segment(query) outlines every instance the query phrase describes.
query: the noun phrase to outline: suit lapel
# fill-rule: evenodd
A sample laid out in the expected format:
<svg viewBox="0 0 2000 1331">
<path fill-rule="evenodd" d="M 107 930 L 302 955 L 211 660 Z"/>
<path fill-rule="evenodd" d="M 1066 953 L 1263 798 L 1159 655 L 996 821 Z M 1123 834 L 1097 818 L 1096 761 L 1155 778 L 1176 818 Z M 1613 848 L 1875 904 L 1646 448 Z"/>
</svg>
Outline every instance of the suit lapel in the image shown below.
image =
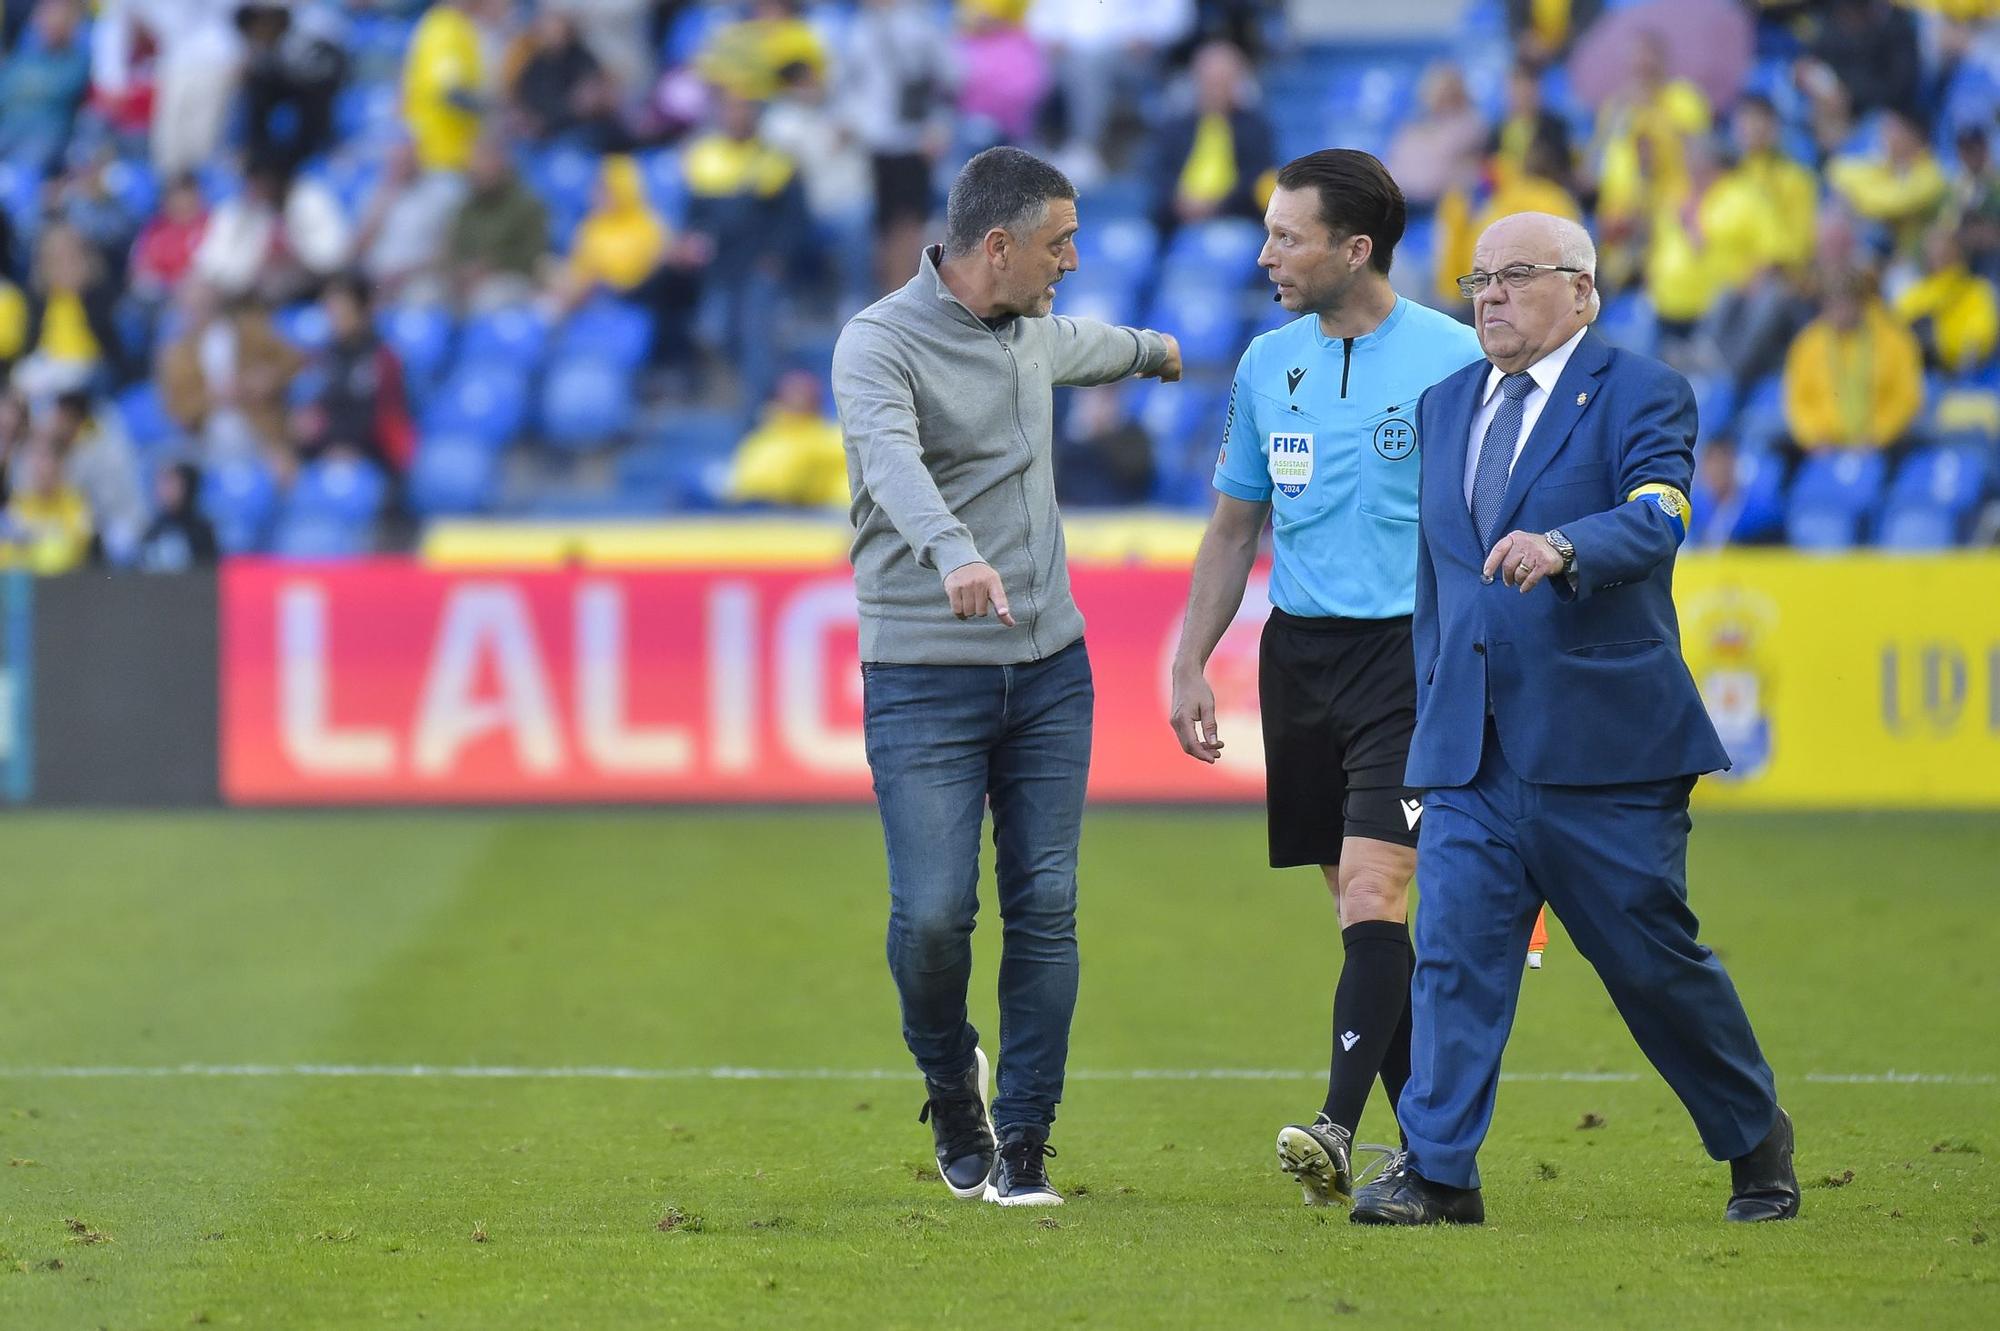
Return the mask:
<svg viewBox="0 0 2000 1331">
<path fill-rule="evenodd" d="M 1514 467 L 1494 527 L 1496 538 L 1511 529 L 1509 524 L 1537 478 L 1559 452 L 1588 405 L 1597 395 L 1595 382 L 1609 364 L 1610 349 L 1593 330 L 1584 335 L 1555 384 Z"/>
<path fill-rule="evenodd" d="M 1491 365 L 1483 360 L 1459 373 L 1456 382 L 1447 381 L 1439 418 L 1445 435 L 1435 448 L 1426 445 L 1424 466 L 1437 468 L 1433 485 L 1439 498 L 1433 509 L 1442 506 L 1438 518 L 1451 523 L 1458 538 L 1477 547 L 1478 538 L 1464 494 L 1463 483 L 1472 424 Z M 1432 521 L 1432 515 L 1425 514 L 1424 521 Z"/>
</svg>

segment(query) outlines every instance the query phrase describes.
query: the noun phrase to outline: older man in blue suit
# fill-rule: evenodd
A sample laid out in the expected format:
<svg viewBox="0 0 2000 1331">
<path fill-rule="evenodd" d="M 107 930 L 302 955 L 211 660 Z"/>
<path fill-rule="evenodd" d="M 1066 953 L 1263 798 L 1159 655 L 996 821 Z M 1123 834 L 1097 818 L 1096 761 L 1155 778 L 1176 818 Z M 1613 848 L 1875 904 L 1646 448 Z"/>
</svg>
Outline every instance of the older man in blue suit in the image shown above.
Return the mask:
<svg viewBox="0 0 2000 1331">
<path fill-rule="evenodd" d="M 1545 899 L 1598 973 L 1642 1050 L 1686 1105 L 1710 1154 L 1733 1167 L 1729 1220 L 1785 1220 L 1798 1212 L 1791 1125 L 1732 982 L 1698 935 L 1684 880 L 1689 797 L 1697 776 L 1728 764 L 1682 656 L 1670 585 L 1675 553 L 1686 532 L 1696 410 L 1688 383 L 1660 362 L 1611 348 L 1588 329 L 1597 311 L 1594 248 L 1581 226 L 1544 214 L 1519 214 L 1494 224 L 1475 247 L 1477 271 L 1461 279 L 1487 359 L 1431 387 L 1418 407 L 1424 448 L 1414 640 L 1419 704 L 1406 781 L 1424 789 L 1413 1005 L 1413 1074 L 1398 1108 L 1407 1152 L 1357 1196 L 1352 1219 L 1374 1224 L 1480 1223 L 1484 1213 L 1475 1156 L 1490 1122 L 1531 927 Z"/>
</svg>

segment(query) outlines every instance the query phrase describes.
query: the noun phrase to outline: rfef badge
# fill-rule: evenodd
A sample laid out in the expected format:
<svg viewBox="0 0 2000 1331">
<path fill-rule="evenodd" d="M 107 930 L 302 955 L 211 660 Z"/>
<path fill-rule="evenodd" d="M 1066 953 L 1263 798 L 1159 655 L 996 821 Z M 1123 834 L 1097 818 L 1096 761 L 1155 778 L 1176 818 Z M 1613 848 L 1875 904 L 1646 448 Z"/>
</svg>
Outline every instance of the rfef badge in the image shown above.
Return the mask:
<svg viewBox="0 0 2000 1331">
<path fill-rule="evenodd" d="M 1313 472 L 1313 433 L 1275 433 L 1269 435 L 1268 463 L 1270 476 L 1277 491 L 1288 498 L 1297 499 L 1310 482 Z"/>
</svg>

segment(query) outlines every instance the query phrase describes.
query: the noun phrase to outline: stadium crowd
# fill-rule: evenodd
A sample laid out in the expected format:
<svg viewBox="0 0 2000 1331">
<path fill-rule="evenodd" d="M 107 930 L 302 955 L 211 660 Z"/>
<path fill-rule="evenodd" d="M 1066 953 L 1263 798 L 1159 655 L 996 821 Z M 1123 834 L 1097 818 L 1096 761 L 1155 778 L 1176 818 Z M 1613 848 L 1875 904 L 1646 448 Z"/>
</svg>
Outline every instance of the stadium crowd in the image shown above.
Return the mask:
<svg viewBox="0 0 2000 1331">
<path fill-rule="evenodd" d="M 833 340 L 845 316 L 907 279 L 942 202 L 939 186 L 973 151 L 1005 141 L 1047 153 L 1081 188 L 1082 260 L 1057 309 L 1175 332 L 1189 364 L 1187 383 L 1078 391 L 1062 402 L 1058 483 L 1071 504 L 1205 507 L 1229 376 L 1246 340 L 1279 319 L 1255 264 L 1275 166 L 1314 148 L 1343 143 L 1383 157 L 1411 205 L 1394 277 L 1401 292 L 1467 318 L 1454 284 L 1486 222 L 1528 208 L 1584 219 L 1599 240 L 1604 335 L 1671 361 L 1694 381 L 1703 416 L 1693 541 L 1919 548 L 2000 541 L 2000 167 L 1991 142 L 2000 105 L 2000 34 L 1985 0 L 1842 0 L 1805 4 L 1696 0 L 1469 0 L 1457 28 L 1387 45 L 1308 43 L 1275 0 L 864 0 L 860 3 L 674 3 L 669 0 L 294 0 L 41 0 L 0 9 L 0 445 L 5 487 L 0 563 L 53 573 L 85 564 L 174 570 L 236 551 L 328 558 L 403 545 L 433 515 L 630 516 L 729 507 L 838 509 L 846 504 L 845 462 L 825 391 Z"/>
</svg>

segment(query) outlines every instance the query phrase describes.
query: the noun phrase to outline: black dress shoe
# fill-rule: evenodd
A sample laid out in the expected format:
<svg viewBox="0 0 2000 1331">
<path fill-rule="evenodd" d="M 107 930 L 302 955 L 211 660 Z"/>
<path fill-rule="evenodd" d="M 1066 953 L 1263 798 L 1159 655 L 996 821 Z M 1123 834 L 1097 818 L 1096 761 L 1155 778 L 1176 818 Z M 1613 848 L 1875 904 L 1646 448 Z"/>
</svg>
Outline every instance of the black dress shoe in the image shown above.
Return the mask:
<svg viewBox="0 0 2000 1331">
<path fill-rule="evenodd" d="M 1725 1213 L 1727 1221 L 1754 1222 L 1785 1220 L 1797 1215 L 1800 1204 L 1800 1191 L 1793 1165 L 1794 1132 L 1790 1117 L 1780 1108 L 1775 1123 L 1766 1138 L 1748 1154 L 1731 1160 L 1732 1194 Z"/>
<path fill-rule="evenodd" d="M 1427 1180 L 1411 1169 L 1399 1154 L 1382 1174 L 1357 1192 L 1350 1218 L 1352 1223 L 1378 1225 L 1483 1224 L 1484 1217 L 1481 1190 L 1456 1188 Z"/>
</svg>

